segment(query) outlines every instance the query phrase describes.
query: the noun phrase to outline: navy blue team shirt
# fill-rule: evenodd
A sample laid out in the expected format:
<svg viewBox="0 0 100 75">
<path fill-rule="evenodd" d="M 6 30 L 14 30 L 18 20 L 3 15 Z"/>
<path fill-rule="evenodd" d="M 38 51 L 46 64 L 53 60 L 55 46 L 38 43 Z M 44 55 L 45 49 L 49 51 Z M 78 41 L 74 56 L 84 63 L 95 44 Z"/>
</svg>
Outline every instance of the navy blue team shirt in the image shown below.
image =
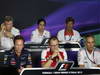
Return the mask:
<svg viewBox="0 0 100 75">
<path fill-rule="evenodd" d="M 13 48 L 12 50 L 8 51 L 5 52 L 4 59 L 4 64 L 9 65 L 15 66 L 16 68 L 20 69 L 20 67 L 24 67 L 24 68 L 28 65 L 32 65 L 32 61 L 30 52 L 26 50 L 23 49 L 20 56 L 17 56 Z"/>
</svg>

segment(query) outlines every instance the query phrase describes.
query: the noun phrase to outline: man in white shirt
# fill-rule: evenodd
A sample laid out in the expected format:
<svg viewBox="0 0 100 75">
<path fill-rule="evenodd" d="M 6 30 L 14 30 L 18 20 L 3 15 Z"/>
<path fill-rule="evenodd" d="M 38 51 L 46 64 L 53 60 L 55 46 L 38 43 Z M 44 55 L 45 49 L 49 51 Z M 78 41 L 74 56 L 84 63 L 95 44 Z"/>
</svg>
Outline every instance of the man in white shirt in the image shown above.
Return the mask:
<svg viewBox="0 0 100 75">
<path fill-rule="evenodd" d="M 4 26 L 4 30 L 2 31 L 1 32 L 2 35 L 0 41 L 1 39 L 1 47 L 7 49 L 11 49 L 13 46 L 13 38 L 18 35 L 20 35 L 20 31 L 14 27 L 13 26 L 13 18 L 10 16 L 5 16 L 4 21 L 2 25 Z"/>
<path fill-rule="evenodd" d="M 45 29 L 46 21 L 43 19 L 39 19 L 37 23 L 38 24 L 38 28 L 36 30 L 32 31 L 31 42 L 37 43 L 41 43 L 43 40 L 43 39 L 50 38 L 50 32 L 46 30 Z"/>
<path fill-rule="evenodd" d="M 64 42 L 69 41 L 79 42 L 81 39 L 79 32 L 73 29 L 73 26 L 75 22 L 73 18 L 72 17 L 68 17 L 67 19 L 66 17 L 65 23 L 65 27 L 66 25 L 65 29 L 63 29 L 58 32 L 57 36 L 60 42 Z"/>
<path fill-rule="evenodd" d="M 79 67 L 89 68 L 94 67 L 100 67 L 100 50 L 99 49 L 94 47 L 95 43 L 94 37 L 91 35 L 87 35 L 86 38 L 85 42 L 86 48 L 82 49 L 78 52 L 78 61 Z"/>
</svg>

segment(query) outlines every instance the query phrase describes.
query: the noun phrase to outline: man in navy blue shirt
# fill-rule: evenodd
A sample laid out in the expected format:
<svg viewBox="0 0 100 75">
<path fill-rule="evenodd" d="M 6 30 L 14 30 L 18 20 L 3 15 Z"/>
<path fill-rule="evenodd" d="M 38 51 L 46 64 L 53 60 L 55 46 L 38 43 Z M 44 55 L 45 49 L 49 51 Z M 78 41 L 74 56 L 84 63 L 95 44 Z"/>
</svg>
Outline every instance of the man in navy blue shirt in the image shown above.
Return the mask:
<svg viewBox="0 0 100 75">
<path fill-rule="evenodd" d="M 31 54 L 26 50 L 24 48 L 24 38 L 21 36 L 19 35 L 15 37 L 14 40 L 14 49 L 13 47 L 10 51 L 6 51 L 5 53 L 4 60 L 4 64 L 15 66 L 17 69 L 18 67 L 18 71 L 21 72 L 22 69 L 25 68 L 31 68 L 32 66 Z"/>
</svg>

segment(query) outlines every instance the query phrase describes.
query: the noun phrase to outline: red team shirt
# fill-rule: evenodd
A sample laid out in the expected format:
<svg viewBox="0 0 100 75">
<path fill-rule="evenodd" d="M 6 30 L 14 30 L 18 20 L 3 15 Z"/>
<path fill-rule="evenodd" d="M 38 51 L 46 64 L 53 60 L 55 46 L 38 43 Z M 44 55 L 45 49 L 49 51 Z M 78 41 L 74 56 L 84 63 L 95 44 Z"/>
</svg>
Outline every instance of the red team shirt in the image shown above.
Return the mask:
<svg viewBox="0 0 100 75">
<path fill-rule="evenodd" d="M 41 64 L 47 62 L 49 57 L 54 53 L 50 51 L 50 48 L 46 49 L 48 50 L 43 50 L 41 56 Z M 65 60 L 63 61 L 67 61 L 67 55 L 64 49 L 59 49 L 61 57 Z M 56 61 L 60 59 L 59 58 L 58 56 L 54 58 L 52 64 L 51 62 L 51 67 L 55 67 L 57 64 L 58 62 Z"/>
<path fill-rule="evenodd" d="M 74 35 L 73 31 L 71 32 L 66 32 L 65 30 L 64 34 L 65 36 L 69 35 L 67 36 L 73 36 Z"/>
</svg>

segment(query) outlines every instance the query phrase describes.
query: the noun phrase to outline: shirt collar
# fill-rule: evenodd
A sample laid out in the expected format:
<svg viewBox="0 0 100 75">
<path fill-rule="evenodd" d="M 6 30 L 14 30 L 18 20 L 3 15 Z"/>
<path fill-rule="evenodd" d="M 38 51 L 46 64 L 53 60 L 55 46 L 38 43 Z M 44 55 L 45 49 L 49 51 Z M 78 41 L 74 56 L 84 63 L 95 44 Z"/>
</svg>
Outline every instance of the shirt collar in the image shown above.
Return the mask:
<svg viewBox="0 0 100 75">
<path fill-rule="evenodd" d="M 64 32 L 64 35 L 69 35 L 70 36 L 74 35 L 73 29 L 72 32 L 66 32 L 66 29 Z"/>
<path fill-rule="evenodd" d="M 42 36 L 45 35 L 45 29 L 42 35 Z M 36 32 L 39 34 L 38 28 L 37 30 L 36 28 Z"/>
</svg>

